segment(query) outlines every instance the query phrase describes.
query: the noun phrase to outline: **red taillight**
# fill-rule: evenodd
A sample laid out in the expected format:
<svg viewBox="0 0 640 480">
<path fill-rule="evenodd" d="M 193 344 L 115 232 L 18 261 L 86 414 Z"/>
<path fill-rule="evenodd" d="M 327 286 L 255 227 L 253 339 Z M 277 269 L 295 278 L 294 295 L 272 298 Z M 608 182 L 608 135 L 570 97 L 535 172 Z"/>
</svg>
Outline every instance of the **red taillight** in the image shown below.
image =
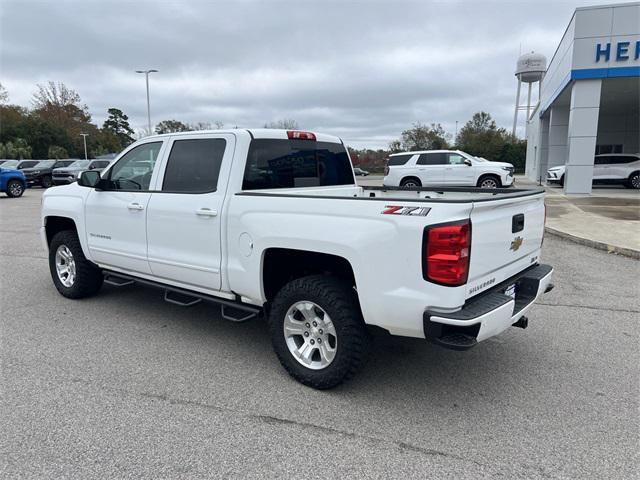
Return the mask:
<svg viewBox="0 0 640 480">
<path fill-rule="evenodd" d="M 286 132 L 289 139 L 308 140 L 316 141 L 316 137 L 314 133 L 310 132 L 298 131 L 290 130 Z"/>
<path fill-rule="evenodd" d="M 458 286 L 466 283 L 468 276 L 471 241 L 471 224 L 467 219 L 466 221 L 434 226 L 426 228 L 424 233 L 423 268 L 423 275 L 424 279 L 432 282 L 449 286 Z"/>
</svg>

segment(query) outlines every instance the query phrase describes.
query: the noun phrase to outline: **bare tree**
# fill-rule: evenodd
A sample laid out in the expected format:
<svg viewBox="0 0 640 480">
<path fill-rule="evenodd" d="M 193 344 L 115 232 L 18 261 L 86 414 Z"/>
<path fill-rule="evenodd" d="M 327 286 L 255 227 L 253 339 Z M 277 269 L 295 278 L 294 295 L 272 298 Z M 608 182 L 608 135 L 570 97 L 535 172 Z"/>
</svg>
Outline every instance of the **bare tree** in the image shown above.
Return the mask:
<svg viewBox="0 0 640 480">
<path fill-rule="evenodd" d="M 32 103 L 35 110 L 45 109 L 51 106 L 61 108 L 74 106 L 81 110 L 86 112 L 88 110 L 86 106 L 81 104 L 81 99 L 78 93 L 74 90 L 67 87 L 64 83 L 49 81 L 46 85 L 37 84 L 37 91 L 33 94 Z"/>
<path fill-rule="evenodd" d="M 282 119 L 274 122 L 265 123 L 264 128 L 275 129 L 286 129 L 290 130 L 299 128 L 296 120 L 292 119 Z"/>
<path fill-rule="evenodd" d="M 4 104 L 8 103 L 9 97 L 8 93 L 5 87 L 0 83 L 0 105 L 4 105 Z"/>
</svg>

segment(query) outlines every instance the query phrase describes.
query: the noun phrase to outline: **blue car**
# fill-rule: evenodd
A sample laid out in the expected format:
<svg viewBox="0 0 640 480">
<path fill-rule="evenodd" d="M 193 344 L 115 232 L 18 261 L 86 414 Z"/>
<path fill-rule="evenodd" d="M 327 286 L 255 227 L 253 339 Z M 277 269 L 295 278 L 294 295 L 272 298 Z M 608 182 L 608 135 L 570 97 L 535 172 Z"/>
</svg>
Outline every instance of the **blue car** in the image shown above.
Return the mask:
<svg viewBox="0 0 640 480">
<path fill-rule="evenodd" d="M 0 192 L 5 192 L 10 197 L 20 197 L 24 193 L 26 186 L 26 177 L 21 171 L 13 169 L 3 168 L 0 165 Z"/>
</svg>

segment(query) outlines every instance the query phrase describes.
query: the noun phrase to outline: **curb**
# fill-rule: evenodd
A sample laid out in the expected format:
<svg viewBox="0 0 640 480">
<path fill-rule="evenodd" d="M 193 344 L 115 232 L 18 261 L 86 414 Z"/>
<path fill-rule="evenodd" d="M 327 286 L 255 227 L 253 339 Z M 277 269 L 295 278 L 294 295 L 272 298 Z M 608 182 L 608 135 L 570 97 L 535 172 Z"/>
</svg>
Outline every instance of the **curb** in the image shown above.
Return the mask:
<svg viewBox="0 0 640 480">
<path fill-rule="evenodd" d="M 632 258 L 640 261 L 640 251 L 624 247 L 620 247 L 589 239 L 577 236 L 546 226 L 545 231 L 551 234 L 585 246 Z"/>
</svg>

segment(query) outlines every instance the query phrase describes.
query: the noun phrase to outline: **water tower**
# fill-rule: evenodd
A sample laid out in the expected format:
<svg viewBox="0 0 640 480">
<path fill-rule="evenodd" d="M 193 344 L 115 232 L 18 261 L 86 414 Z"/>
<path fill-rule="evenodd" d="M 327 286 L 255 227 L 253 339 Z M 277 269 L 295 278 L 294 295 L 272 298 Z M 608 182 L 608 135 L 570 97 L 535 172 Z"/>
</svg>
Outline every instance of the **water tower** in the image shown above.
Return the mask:
<svg viewBox="0 0 640 480">
<path fill-rule="evenodd" d="M 515 137 L 518 113 L 521 108 L 519 105 L 520 101 L 521 83 L 524 82 L 528 84 L 528 93 L 526 110 L 527 114 L 527 122 L 530 116 L 532 83 L 539 82 L 539 91 L 538 98 L 540 98 L 541 81 L 546 71 L 547 61 L 544 55 L 532 52 L 520 56 L 518 60 L 515 75 L 518 79 L 517 93 L 516 97 L 513 127 L 512 133 Z"/>
</svg>

